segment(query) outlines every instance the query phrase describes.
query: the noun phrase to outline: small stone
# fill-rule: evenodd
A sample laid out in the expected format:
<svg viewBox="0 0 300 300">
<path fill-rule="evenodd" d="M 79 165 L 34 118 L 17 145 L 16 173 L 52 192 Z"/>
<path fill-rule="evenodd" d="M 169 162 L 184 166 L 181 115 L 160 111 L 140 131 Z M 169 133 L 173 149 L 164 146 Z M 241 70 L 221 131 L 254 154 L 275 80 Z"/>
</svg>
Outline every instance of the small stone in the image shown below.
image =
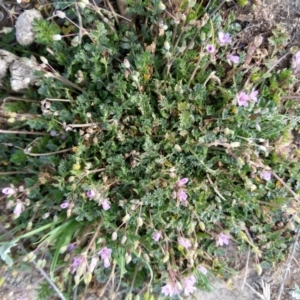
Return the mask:
<svg viewBox="0 0 300 300">
<path fill-rule="evenodd" d="M 15 25 L 16 29 L 16 38 L 19 44 L 23 45 L 24 46 L 29 45 L 34 42 L 35 37 L 35 33 L 33 29 L 33 21 L 37 19 L 42 19 L 42 15 L 39 11 L 35 9 L 30 9 L 32 10 L 27 10 L 20 15 L 17 20 Z"/>
</svg>

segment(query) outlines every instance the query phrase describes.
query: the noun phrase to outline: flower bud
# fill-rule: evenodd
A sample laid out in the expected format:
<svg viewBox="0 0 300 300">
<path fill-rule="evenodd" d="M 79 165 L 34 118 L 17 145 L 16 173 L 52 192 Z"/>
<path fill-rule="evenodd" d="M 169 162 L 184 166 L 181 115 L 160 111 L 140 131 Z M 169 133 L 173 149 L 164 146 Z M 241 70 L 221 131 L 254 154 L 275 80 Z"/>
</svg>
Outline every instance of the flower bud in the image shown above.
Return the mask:
<svg viewBox="0 0 300 300">
<path fill-rule="evenodd" d="M 48 64 L 48 61 L 45 57 L 41 56 L 40 58 L 41 60 L 44 64 Z"/>
<path fill-rule="evenodd" d="M 230 145 L 231 148 L 235 148 L 240 147 L 240 142 L 232 142 Z"/>
<path fill-rule="evenodd" d="M 57 41 L 61 40 L 62 38 L 63 37 L 59 34 L 54 35 L 52 36 L 52 40 Z"/>
<path fill-rule="evenodd" d="M 122 222 L 125 223 L 130 219 L 130 215 L 128 214 L 127 214 L 123 217 Z"/>
<path fill-rule="evenodd" d="M 78 285 L 80 282 L 80 275 L 75 275 L 74 277 L 75 285 Z"/>
<path fill-rule="evenodd" d="M 164 47 L 168 52 L 170 49 L 170 45 L 168 41 L 165 41 L 164 43 Z"/>
<path fill-rule="evenodd" d="M 60 18 L 64 19 L 66 16 L 67 15 L 63 12 L 58 10 L 57 12 L 56 10 L 56 16 L 58 16 Z"/>
<path fill-rule="evenodd" d="M 81 167 L 80 164 L 76 163 L 77 164 L 73 164 L 72 169 L 72 170 L 76 171 L 80 170 Z"/>
<path fill-rule="evenodd" d="M 158 8 L 163 11 L 164 10 L 166 9 L 166 6 L 160 1 L 158 5 Z"/>
<path fill-rule="evenodd" d="M 201 221 L 199 224 L 201 230 L 204 231 L 205 231 L 205 224 Z"/>
<path fill-rule="evenodd" d="M 150 259 L 147 253 L 144 253 L 143 256 L 147 262 L 150 262 Z"/>
<path fill-rule="evenodd" d="M 30 220 L 27 224 L 26 230 L 29 231 L 33 228 L 32 227 L 33 224 Z"/>
<path fill-rule="evenodd" d="M 169 252 L 167 252 L 163 258 L 162 262 L 165 263 L 169 261 Z"/>
<path fill-rule="evenodd" d="M 50 213 L 49 212 L 45 213 L 42 217 L 42 219 L 47 219 L 49 217 Z"/>
<path fill-rule="evenodd" d="M 125 256 L 125 260 L 126 264 L 129 264 L 131 262 L 132 258 L 132 256 L 128 253 L 126 253 Z"/>
<path fill-rule="evenodd" d="M 70 176 L 68 179 L 69 184 L 70 183 L 74 181 L 76 177 L 74 176 Z"/>
<path fill-rule="evenodd" d="M 60 251 L 60 255 L 61 254 L 65 253 L 66 249 L 67 251 L 68 245 L 64 245 L 66 246 L 61 247 L 59 253 Z"/>
<path fill-rule="evenodd" d="M 136 250 L 139 244 L 139 241 L 136 240 L 133 245 L 133 249 Z"/>
<path fill-rule="evenodd" d="M 137 218 L 137 223 L 138 227 L 141 227 L 143 224 L 143 219 L 140 217 Z"/>
<path fill-rule="evenodd" d="M 112 239 L 113 241 L 117 239 L 117 233 L 115 230 L 112 235 Z"/>
<path fill-rule="evenodd" d="M 84 278 L 82 279 L 84 279 L 84 283 L 87 285 L 89 285 L 90 282 L 92 278 L 92 274 L 90 272 L 86 272 L 88 273 L 84 274 Z"/>
<path fill-rule="evenodd" d="M 177 143 L 174 147 L 174 148 L 177 152 L 181 152 L 183 150 L 181 148 Z"/>
<path fill-rule="evenodd" d="M 262 274 L 262 268 L 260 264 L 257 264 L 255 267 L 256 271 L 259 276 Z"/>
<path fill-rule="evenodd" d="M 125 68 L 129 69 L 130 67 L 130 62 L 126 59 L 124 59 L 123 63 Z"/>
<path fill-rule="evenodd" d="M 121 244 L 124 245 L 127 239 L 128 238 L 124 235 L 121 240 Z"/>
</svg>

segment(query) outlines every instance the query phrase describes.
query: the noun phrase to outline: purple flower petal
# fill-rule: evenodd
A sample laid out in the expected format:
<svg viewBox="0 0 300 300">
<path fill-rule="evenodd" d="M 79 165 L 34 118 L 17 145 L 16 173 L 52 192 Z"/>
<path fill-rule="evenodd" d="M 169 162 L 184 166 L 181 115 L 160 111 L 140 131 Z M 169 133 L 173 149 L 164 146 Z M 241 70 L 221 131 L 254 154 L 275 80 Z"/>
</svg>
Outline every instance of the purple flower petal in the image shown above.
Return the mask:
<svg viewBox="0 0 300 300">
<path fill-rule="evenodd" d="M 231 37 L 229 33 L 227 33 L 219 32 L 218 34 L 219 40 L 219 44 L 222 46 L 226 45 L 230 43 L 231 43 Z"/>
<path fill-rule="evenodd" d="M 249 95 L 249 99 L 254 102 L 257 102 L 258 101 L 257 97 L 258 93 L 258 91 L 253 89 L 251 93 Z"/>
<path fill-rule="evenodd" d="M 188 178 L 184 178 L 180 179 L 178 182 L 177 180 L 177 185 L 180 187 L 184 185 L 188 182 Z"/>
<path fill-rule="evenodd" d="M 265 170 L 261 172 L 261 176 L 264 180 L 269 181 L 271 180 L 272 174 L 271 172 Z"/>
<path fill-rule="evenodd" d="M 89 190 L 89 192 L 88 190 L 86 194 L 87 196 L 87 197 L 91 198 L 95 196 L 96 194 L 93 190 Z"/>
<path fill-rule="evenodd" d="M 239 106 L 243 106 L 247 107 L 248 105 L 248 101 L 250 100 L 248 95 L 244 92 L 240 92 L 237 96 L 237 101 Z"/>
<path fill-rule="evenodd" d="M 222 233 L 221 232 L 218 236 L 218 243 L 220 246 L 227 245 L 229 244 L 230 236 L 226 234 Z"/>
<path fill-rule="evenodd" d="M 102 204 L 102 208 L 106 211 L 110 209 L 110 207 L 111 207 L 109 203 L 106 199 L 104 200 L 103 200 L 101 204 Z"/>
<path fill-rule="evenodd" d="M 180 292 L 177 287 L 175 283 L 170 283 L 166 284 L 166 285 L 162 287 L 161 292 L 163 294 L 166 296 L 170 296 L 171 297 L 177 295 L 181 294 L 180 293 Z"/>
<path fill-rule="evenodd" d="M 179 237 L 178 239 L 178 243 L 182 246 L 187 249 L 191 248 L 192 244 L 190 240 L 186 238 L 182 237 Z"/>
<path fill-rule="evenodd" d="M 99 255 L 100 255 L 102 260 L 107 259 L 109 259 L 111 257 L 112 249 L 105 247 L 99 251 L 98 254 Z"/>
<path fill-rule="evenodd" d="M 214 45 L 210 44 L 208 44 L 206 48 L 207 51 L 212 54 L 215 52 L 215 48 Z"/>
<path fill-rule="evenodd" d="M 237 64 L 239 61 L 239 56 L 235 55 L 229 55 L 228 58 L 232 63 Z"/>
<path fill-rule="evenodd" d="M 65 202 L 63 203 L 59 206 L 63 209 L 65 209 L 69 207 L 70 203 L 69 202 Z"/>
<path fill-rule="evenodd" d="M 158 242 L 161 236 L 161 232 L 160 231 L 156 231 L 152 236 L 153 240 L 157 242 Z"/>
<path fill-rule="evenodd" d="M 16 193 L 15 189 L 14 189 L 7 187 L 2 189 L 2 193 L 6 195 L 12 195 Z"/>
<path fill-rule="evenodd" d="M 181 201 L 186 201 L 188 196 L 187 193 L 186 193 L 182 190 L 180 189 L 177 193 L 178 200 Z"/>
</svg>

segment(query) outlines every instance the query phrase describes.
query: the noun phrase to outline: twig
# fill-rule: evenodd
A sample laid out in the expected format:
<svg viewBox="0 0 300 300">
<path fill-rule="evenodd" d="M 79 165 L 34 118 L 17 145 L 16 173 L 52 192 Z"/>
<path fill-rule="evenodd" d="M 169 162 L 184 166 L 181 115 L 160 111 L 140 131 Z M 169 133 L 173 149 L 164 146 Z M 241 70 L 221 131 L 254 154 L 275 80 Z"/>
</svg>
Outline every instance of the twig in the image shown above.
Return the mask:
<svg viewBox="0 0 300 300">
<path fill-rule="evenodd" d="M 298 95 L 292 95 L 288 96 L 282 96 L 281 99 L 300 99 L 300 96 Z"/>
<path fill-rule="evenodd" d="M 291 262 L 294 255 L 300 234 L 300 226 L 298 226 L 297 234 L 296 235 L 288 260 L 286 268 L 280 287 L 278 295 L 277 300 L 280 300 L 283 292 L 284 286 L 287 276 L 287 275 L 290 270 Z"/>
<path fill-rule="evenodd" d="M 300 199 L 299 195 L 296 194 L 282 179 L 273 171 L 271 171 L 272 175 L 288 190 L 295 198 L 298 201 L 300 201 Z"/>
<path fill-rule="evenodd" d="M 201 60 L 203 57 L 201 53 L 200 52 L 199 57 L 196 64 L 194 69 L 189 80 L 188 85 L 189 87 L 196 74 L 199 68 Z"/>
<path fill-rule="evenodd" d="M 83 28 L 81 15 L 79 9 L 78 10 L 78 5 L 79 4 L 75 3 L 75 8 L 77 16 L 78 16 L 78 20 L 80 28 L 81 28 Z M 79 32 L 79 44 L 81 44 L 82 38 L 82 30 L 80 29 Z"/>
<path fill-rule="evenodd" d="M 105 1 L 111 11 L 112 14 L 115 20 L 117 25 L 119 25 L 119 20 L 115 11 L 112 5 L 109 0 L 107 0 Z"/>
<path fill-rule="evenodd" d="M 246 265 L 245 273 L 242 285 L 241 291 L 243 292 L 247 277 L 248 272 L 249 260 L 251 251 L 250 253 L 250 247 L 248 247 L 248 251 Z"/>
<path fill-rule="evenodd" d="M 85 251 L 86 255 L 88 252 L 88 251 L 91 247 L 97 237 L 98 234 L 101 228 L 102 224 L 102 220 L 101 220 L 98 225 L 94 233 L 92 238 L 87 247 Z"/>
<path fill-rule="evenodd" d="M 24 131 L 8 130 L 4 130 L 0 129 L 0 133 L 7 134 L 21 134 L 36 135 L 47 135 L 47 133 L 36 132 Z"/>
<path fill-rule="evenodd" d="M 0 172 L 0 176 L 5 175 L 9 175 L 22 174 L 37 173 L 33 171 L 28 170 L 30 171 L 16 171 L 4 172 Z"/>
<path fill-rule="evenodd" d="M 57 154 L 67 152 L 73 150 L 73 148 L 68 148 L 66 149 L 53 152 L 43 153 L 30 153 L 28 150 L 24 149 L 24 153 L 27 155 L 32 156 L 45 156 Z"/>
<path fill-rule="evenodd" d="M 207 173 L 207 177 L 210 183 L 214 190 L 220 198 L 224 200 L 225 202 L 226 200 L 218 190 L 216 186 L 212 181 L 209 175 Z"/>
</svg>

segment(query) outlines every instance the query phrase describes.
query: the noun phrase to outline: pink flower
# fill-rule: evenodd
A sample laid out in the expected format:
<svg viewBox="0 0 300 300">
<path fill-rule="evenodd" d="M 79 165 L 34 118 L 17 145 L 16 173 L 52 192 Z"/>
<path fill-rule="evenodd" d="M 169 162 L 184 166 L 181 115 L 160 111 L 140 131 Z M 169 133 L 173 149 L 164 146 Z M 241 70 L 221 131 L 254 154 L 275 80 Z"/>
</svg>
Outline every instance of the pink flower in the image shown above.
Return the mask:
<svg viewBox="0 0 300 300">
<path fill-rule="evenodd" d="M 178 243 L 182 246 L 187 249 L 189 249 L 192 245 L 191 241 L 188 239 L 183 237 L 179 237 L 178 239 Z"/>
<path fill-rule="evenodd" d="M 239 56 L 235 55 L 229 55 L 228 58 L 229 61 L 235 64 L 237 64 L 239 61 Z"/>
<path fill-rule="evenodd" d="M 166 295 L 164 296 L 169 296 L 171 297 L 177 295 L 181 294 L 180 293 L 180 292 L 176 286 L 177 285 L 173 283 L 169 283 L 164 286 L 163 286 L 161 290 L 162 294 Z"/>
<path fill-rule="evenodd" d="M 189 295 L 194 293 L 196 291 L 196 287 L 193 285 L 196 283 L 196 279 L 194 275 L 187 276 L 189 277 L 184 278 L 182 284 L 183 284 L 184 294 L 185 296 L 189 296 Z"/>
<path fill-rule="evenodd" d="M 215 48 L 214 45 L 210 44 L 208 44 L 206 48 L 207 51 L 212 54 L 215 52 Z"/>
<path fill-rule="evenodd" d="M 258 91 L 253 89 L 251 93 L 249 95 L 249 99 L 253 101 L 253 102 L 257 102 L 258 101 L 257 97 L 258 93 Z"/>
<path fill-rule="evenodd" d="M 12 195 L 16 193 L 15 189 L 14 189 L 7 187 L 2 189 L 2 193 L 6 195 Z"/>
<path fill-rule="evenodd" d="M 70 203 L 69 202 L 65 202 L 63 203 L 59 206 L 63 209 L 65 209 L 69 207 Z"/>
<path fill-rule="evenodd" d="M 185 185 L 188 181 L 188 178 L 183 178 L 179 180 L 178 180 L 176 184 L 177 184 L 177 186 L 181 187 Z"/>
<path fill-rule="evenodd" d="M 107 268 L 110 266 L 110 259 L 112 251 L 112 249 L 105 247 L 103 249 L 98 252 L 98 256 L 99 254 L 104 263 L 104 267 Z"/>
<path fill-rule="evenodd" d="M 71 273 L 74 274 L 75 272 L 81 264 L 83 260 L 84 259 L 80 256 L 76 257 L 74 257 L 73 260 L 73 262 L 71 266 Z"/>
<path fill-rule="evenodd" d="M 20 215 L 24 210 L 24 206 L 23 201 L 22 203 L 19 199 L 14 209 L 13 213 L 14 213 L 18 218 Z"/>
<path fill-rule="evenodd" d="M 292 68 L 296 70 L 297 71 L 299 70 L 300 66 L 300 51 L 298 51 L 294 56 L 292 62 Z"/>
<path fill-rule="evenodd" d="M 264 180 L 269 181 L 271 180 L 272 174 L 271 172 L 265 170 L 261 172 L 261 176 Z"/>
<path fill-rule="evenodd" d="M 237 101 L 239 106 L 243 106 L 247 107 L 248 106 L 249 96 L 244 92 L 240 92 L 237 96 Z"/>
<path fill-rule="evenodd" d="M 178 189 L 177 196 L 179 201 L 186 202 L 188 196 L 187 195 L 181 188 L 179 191 Z"/>
<path fill-rule="evenodd" d="M 94 190 L 90 190 L 86 193 L 87 197 L 92 198 L 96 195 L 95 191 Z"/>
<path fill-rule="evenodd" d="M 207 274 L 207 270 L 204 266 L 200 265 L 199 264 L 198 269 L 202 274 L 206 275 Z"/>
<path fill-rule="evenodd" d="M 67 252 L 72 252 L 75 248 L 76 247 L 76 243 L 70 243 L 67 248 Z"/>
<path fill-rule="evenodd" d="M 222 46 L 226 45 L 230 43 L 231 43 L 231 38 L 229 33 L 227 33 L 219 32 L 218 34 L 219 40 L 219 44 Z"/>
<path fill-rule="evenodd" d="M 102 200 L 102 201 L 101 205 L 102 203 L 102 208 L 106 211 L 110 209 L 111 206 L 110 205 L 109 201 L 106 199 Z"/>
<path fill-rule="evenodd" d="M 158 242 L 161 237 L 161 232 L 160 231 L 156 231 L 152 236 L 153 240 L 157 242 Z"/>
<path fill-rule="evenodd" d="M 218 236 L 218 243 L 220 246 L 227 245 L 229 244 L 230 236 L 226 234 L 222 233 L 221 232 Z"/>
</svg>

